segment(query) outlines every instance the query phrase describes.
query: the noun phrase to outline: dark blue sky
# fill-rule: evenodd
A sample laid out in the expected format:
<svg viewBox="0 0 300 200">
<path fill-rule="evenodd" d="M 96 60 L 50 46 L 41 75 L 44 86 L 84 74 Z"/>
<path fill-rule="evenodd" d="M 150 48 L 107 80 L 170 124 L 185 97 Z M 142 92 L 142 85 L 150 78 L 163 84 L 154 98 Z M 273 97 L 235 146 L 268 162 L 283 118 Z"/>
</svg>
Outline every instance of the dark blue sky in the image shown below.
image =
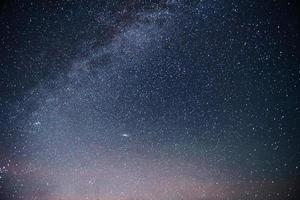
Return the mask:
<svg viewBox="0 0 300 200">
<path fill-rule="evenodd" d="M 294 1 L 266 1 L 262 2 L 246 1 L 133 1 L 15 1 L 2 3 L 1 10 L 0 86 L 1 90 L 0 105 L 0 196 L 4 199 L 44 199 L 48 200 L 65 199 L 178 199 L 294 199 L 299 189 L 299 126 L 300 98 L 299 43 L 299 16 L 296 11 L 298 7 Z"/>
</svg>

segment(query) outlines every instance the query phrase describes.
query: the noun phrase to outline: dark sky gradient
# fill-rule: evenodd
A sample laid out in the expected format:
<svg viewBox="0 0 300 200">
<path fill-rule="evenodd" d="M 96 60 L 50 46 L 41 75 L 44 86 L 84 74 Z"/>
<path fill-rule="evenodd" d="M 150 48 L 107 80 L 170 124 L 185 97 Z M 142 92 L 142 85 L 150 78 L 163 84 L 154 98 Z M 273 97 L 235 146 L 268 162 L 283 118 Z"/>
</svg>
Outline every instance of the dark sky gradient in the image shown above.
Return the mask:
<svg viewBox="0 0 300 200">
<path fill-rule="evenodd" d="M 300 159 L 300 121 L 299 18 L 296 1 L 243 1 L 239 0 L 165 1 L 8 1 L 1 4 L 0 92 L 0 200 L 84 200 L 205 200 L 296 199 L 299 192 Z"/>
</svg>

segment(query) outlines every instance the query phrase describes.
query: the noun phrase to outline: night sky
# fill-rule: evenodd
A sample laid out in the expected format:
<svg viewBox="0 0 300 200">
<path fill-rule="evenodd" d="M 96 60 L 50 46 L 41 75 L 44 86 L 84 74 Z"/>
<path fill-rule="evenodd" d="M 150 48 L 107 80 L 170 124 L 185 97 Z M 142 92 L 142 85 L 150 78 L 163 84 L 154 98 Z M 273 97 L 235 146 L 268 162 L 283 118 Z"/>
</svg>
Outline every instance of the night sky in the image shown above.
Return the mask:
<svg viewBox="0 0 300 200">
<path fill-rule="evenodd" d="M 1 2 L 0 26 L 0 200 L 256 200 L 275 200 L 296 199 L 300 192 L 300 37 L 300 15 L 296 13 L 299 7 L 293 0 L 266 0 L 262 1 L 238 0 L 156 0 L 151 1 L 125 0 L 95 1 L 76 0 L 61 1 L 39 0 L 25 1 Z"/>
</svg>

